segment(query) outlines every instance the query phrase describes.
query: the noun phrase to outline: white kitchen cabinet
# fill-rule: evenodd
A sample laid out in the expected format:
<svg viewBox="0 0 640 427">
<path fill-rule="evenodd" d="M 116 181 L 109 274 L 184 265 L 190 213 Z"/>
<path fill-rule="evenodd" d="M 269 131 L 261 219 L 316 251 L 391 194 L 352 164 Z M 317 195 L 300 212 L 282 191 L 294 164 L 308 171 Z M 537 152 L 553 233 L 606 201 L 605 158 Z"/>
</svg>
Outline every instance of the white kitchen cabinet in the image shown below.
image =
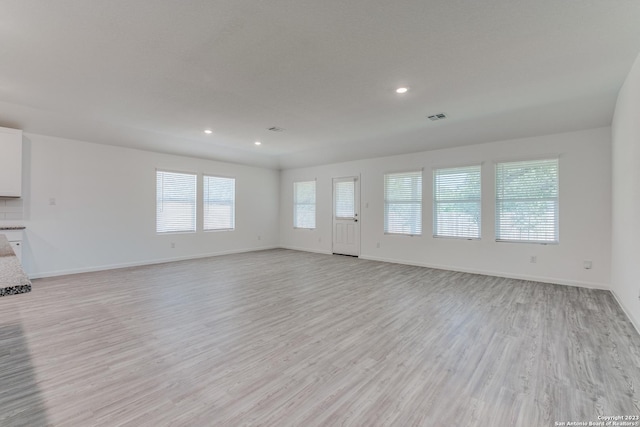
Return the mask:
<svg viewBox="0 0 640 427">
<path fill-rule="evenodd" d="M 14 129 L 0 127 L 0 197 L 21 197 L 22 193 L 22 131 Z"/>
<path fill-rule="evenodd" d="M 22 242 L 20 241 L 17 241 L 13 242 L 9 242 L 12 249 L 14 253 L 20 262 L 22 262 Z"/>
<path fill-rule="evenodd" d="M 22 262 L 22 258 L 23 232 L 22 230 L 8 230 L 0 229 L 0 234 L 4 234 L 9 242 L 15 254 L 20 262 Z"/>
</svg>

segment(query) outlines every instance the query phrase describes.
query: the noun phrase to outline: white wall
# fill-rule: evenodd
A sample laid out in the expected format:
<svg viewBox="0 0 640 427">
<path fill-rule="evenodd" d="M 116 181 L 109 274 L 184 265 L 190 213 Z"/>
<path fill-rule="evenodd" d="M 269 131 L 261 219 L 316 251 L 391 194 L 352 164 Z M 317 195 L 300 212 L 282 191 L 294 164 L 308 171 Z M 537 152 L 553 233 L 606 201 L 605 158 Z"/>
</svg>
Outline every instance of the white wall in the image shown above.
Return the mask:
<svg viewBox="0 0 640 427">
<path fill-rule="evenodd" d="M 456 148 L 307 168 L 286 170 L 281 173 L 280 202 L 280 223 L 281 245 L 289 248 L 330 253 L 332 238 L 332 177 L 361 175 L 361 257 L 511 277 L 608 289 L 610 280 L 611 202 L 611 131 L 609 127 L 590 130 Z M 543 157 L 547 155 L 560 155 L 560 245 L 548 245 L 509 243 L 496 243 L 494 237 L 494 162 Z M 477 241 L 432 238 L 432 168 L 474 164 L 483 164 L 482 240 Z M 383 173 L 423 169 L 423 235 L 419 237 L 383 235 Z M 312 231 L 292 229 L 292 203 L 293 181 L 317 179 L 317 229 Z M 593 261 L 593 270 L 583 269 L 583 260 Z M 538 256 L 536 265 L 529 262 L 532 255 Z"/>
<path fill-rule="evenodd" d="M 361 256 L 367 258 L 560 283 L 607 288 L 610 282 L 611 243 L 611 137 L 609 127 L 591 130 L 404 155 L 292 170 L 278 171 L 199 159 L 169 155 L 30 134 L 25 134 L 24 209 L 25 226 L 25 270 L 33 277 L 93 270 L 281 246 L 312 251 L 331 253 L 332 177 L 361 175 Z M 560 245 L 548 245 L 495 243 L 494 238 L 494 199 L 493 166 L 495 161 L 540 158 L 546 155 L 560 155 Z M 234 176 L 237 181 L 237 214 L 235 231 L 162 235 L 155 234 L 155 168 Z M 432 168 L 471 164 L 483 163 L 483 203 L 482 240 L 474 241 L 431 238 L 432 208 Z M 424 168 L 423 237 L 383 235 L 383 173 Z M 318 178 L 318 228 L 313 231 L 292 229 L 292 182 Z M 582 269 L 583 260 L 593 260 L 593 270 Z M 531 255 L 538 256 L 536 265 L 528 262 Z"/>
<path fill-rule="evenodd" d="M 612 290 L 636 326 L 640 331 L 640 302 L 639 298 L 640 288 L 640 55 L 636 60 L 619 94 L 612 124 L 613 199 L 612 210 L 613 225 L 612 240 Z"/>
<path fill-rule="evenodd" d="M 25 269 L 31 277 L 35 277 L 93 270 L 273 247 L 278 246 L 278 171 L 199 159 L 169 155 L 30 134 L 25 134 L 24 211 L 24 222 L 26 226 L 24 250 Z M 155 231 L 155 168 L 222 175 L 236 178 L 236 231 L 205 232 L 159 235 Z M 50 199 L 55 199 L 55 205 L 50 205 Z M 172 250 L 170 242 L 177 246 Z"/>
</svg>

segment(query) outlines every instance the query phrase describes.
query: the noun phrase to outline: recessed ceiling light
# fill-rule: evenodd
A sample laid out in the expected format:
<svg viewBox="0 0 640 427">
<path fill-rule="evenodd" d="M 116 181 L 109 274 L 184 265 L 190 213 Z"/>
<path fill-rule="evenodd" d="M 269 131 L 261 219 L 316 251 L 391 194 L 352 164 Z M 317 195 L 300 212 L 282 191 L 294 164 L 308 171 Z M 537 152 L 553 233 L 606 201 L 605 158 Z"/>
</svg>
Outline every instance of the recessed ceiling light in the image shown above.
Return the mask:
<svg viewBox="0 0 640 427">
<path fill-rule="evenodd" d="M 396 93 L 401 94 L 407 93 L 408 89 L 407 87 L 401 87 L 397 89 L 396 88 Z"/>
<path fill-rule="evenodd" d="M 204 132 L 206 134 L 212 134 L 212 130 L 210 129 L 205 129 Z"/>
<path fill-rule="evenodd" d="M 260 141 L 256 141 L 253 143 L 257 146 L 260 146 L 262 143 Z"/>
</svg>

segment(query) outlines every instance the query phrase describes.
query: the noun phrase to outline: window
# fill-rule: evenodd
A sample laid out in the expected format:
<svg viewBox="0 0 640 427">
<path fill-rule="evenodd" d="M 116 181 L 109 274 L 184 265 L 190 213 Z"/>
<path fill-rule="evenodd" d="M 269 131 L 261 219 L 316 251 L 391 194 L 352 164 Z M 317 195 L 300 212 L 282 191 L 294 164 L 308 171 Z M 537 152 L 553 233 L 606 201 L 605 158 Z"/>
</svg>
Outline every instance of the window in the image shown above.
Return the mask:
<svg viewBox="0 0 640 427">
<path fill-rule="evenodd" d="M 229 178 L 210 176 L 205 175 L 203 178 L 203 208 L 204 230 L 233 230 L 235 227 L 235 179 Z"/>
<path fill-rule="evenodd" d="M 404 173 L 386 174 L 384 178 L 384 232 L 390 234 L 422 235 L 422 171 Z"/>
<path fill-rule="evenodd" d="M 303 182 L 294 182 L 294 228 L 312 229 L 316 229 L 316 181 L 307 181 Z"/>
<path fill-rule="evenodd" d="M 506 163 L 500 163 L 496 165 L 496 241 L 502 241 L 550 243 L 557 243 L 559 239 L 558 224 L 558 158 L 548 160 L 526 161 Z"/>
<path fill-rule="evenodd" d="M 440 169 L 434 170 L 434 218 L 433 231 L 434 237 L 451 237 L 475 239 L 480 239 L 481 197 L 481 166 Z"/>
<path fill-rule="evenodd" d="M 355 183 L 353 179 L 342 181 L 335 181 L 335 214 L 336 218 L 355 218 Z"/>
<path fill-rule="evenodd" d="M 156 208 L 157 212 L 156 221 L 156 229 L 157 233 L 177 232 L 196 232 L 196 195 L 197 175 L 193 174 L 162 171 L 156 170 L 157 188 L 157 193 Z"/>
</svg>

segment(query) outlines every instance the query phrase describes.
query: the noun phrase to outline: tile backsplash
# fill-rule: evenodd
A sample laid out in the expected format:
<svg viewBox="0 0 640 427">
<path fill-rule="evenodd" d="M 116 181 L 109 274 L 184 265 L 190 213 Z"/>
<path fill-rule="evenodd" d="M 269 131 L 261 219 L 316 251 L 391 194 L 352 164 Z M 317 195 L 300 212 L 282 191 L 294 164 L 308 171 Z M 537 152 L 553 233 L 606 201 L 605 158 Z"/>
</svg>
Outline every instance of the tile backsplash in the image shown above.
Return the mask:
<svg viewBox="0 0 640 427">
<path fill-rule="evenodd" d="M 15 199 L 0 199 L 0 220 L 22 220 L 24 214 L 23 203 L 23 199 L 19 198 Z"/>
</svg>

